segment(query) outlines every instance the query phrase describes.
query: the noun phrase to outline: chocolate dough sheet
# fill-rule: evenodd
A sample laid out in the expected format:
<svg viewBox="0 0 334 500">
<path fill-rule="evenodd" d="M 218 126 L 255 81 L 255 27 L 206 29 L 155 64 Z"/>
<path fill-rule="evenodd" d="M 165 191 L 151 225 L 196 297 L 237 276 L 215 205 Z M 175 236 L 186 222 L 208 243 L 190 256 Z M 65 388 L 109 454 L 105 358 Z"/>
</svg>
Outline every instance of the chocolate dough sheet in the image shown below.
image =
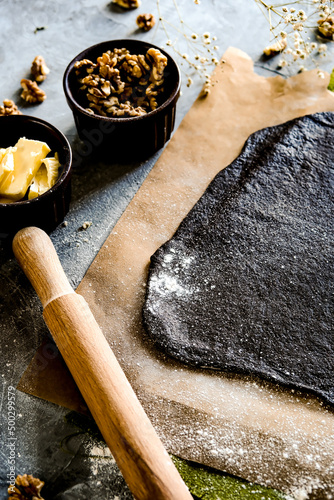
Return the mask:
<svg viewBox="0 0 334 500">
<path fill-rule="evenodd" d="M 189 365 L 254 375 L 298 389 L 311 391 L 330 403 L 334 404 L 334 383 L 333 286 L 334 262 L 333 255 L 334 113 L 318 113 L 255 132 L 247 141 L 239 157 L 215 177 L 204 194 L 180 225 L 174 236 L 156 251 L 151 259 L 146 297 L 143 312 L 143 323 L 149 335 L 163 352 Z"/>
</svg>

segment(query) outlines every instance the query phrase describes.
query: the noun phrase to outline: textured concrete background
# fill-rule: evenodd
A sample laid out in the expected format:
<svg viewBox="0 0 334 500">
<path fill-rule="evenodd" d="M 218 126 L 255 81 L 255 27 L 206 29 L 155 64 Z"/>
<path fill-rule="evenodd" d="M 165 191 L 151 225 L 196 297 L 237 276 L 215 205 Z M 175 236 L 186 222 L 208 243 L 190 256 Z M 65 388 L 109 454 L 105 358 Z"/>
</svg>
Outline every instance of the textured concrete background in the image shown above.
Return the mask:
<svg viewBox="0 0 334 500">
<path fill-rule="evenodd" d="M 65 133 L 76 152 L 78 141 L 71 112 L 66 103 L 62 88 L 62 75 L 67 65 L 74 56 L 88 46 L 108 39 L 123 38 L 143 39 L 164 47 L 167 37 L 161 26 L 145 34 L 136 30 L 135 20 L 138 12 L 151 12 L 157 15 L 156 0 L 142 0 L 142 7 L 137 11 L 125 12 L 102 0 L 53 1 L 37 0 L 0 0 L 0 62 L 1 86 L 0 101 L 11 97 L 24 112 L 49 121 Z M 47 482 L 43 492 L 48 499 L 121 499 L 132 498 L 113 460 L 95 439 L 76 433 L 78 429 L 64 420 L 67 410 L 16 391 L 16 452 L 16 473 L 33 473 Z M 51 236 L 67 275 L 73 286 L 77 286 L 106 238 L 152 167 L 158 155 L 145 162 L 122 165 L 113 163 L 112 151 L 108 162 L 96 162 L 85 157 L 73 170 L 73 192 L 71 210 L 66 218 L 67 226 L 57 228 Z M 16 263 L 6 242 L 0 242 L 0 331 L 2 391 L 1 405 L 0 498 L 6 498 L 6 484 L 8 471 L 7 424 L 6 419 L 8 386 L 15 386 L 47 331 L 41 316 L 41 307 L 30 285 Z M 252 0 L 208 0 L 197 6 L 190 0 L 178 0 L 178 5 L 187 23 L 197 32 L 209 31 L 218 37 L 219 57 L 231 44 L 247 52 L 255 60 L 256 71 L 269 76 L 276 68 L 276 62 L 264 62 L 261 56 L 262 50 L 270 40 L 267 22 Z M 51 71 L 42 87 L 48 96 L 42 105 L 28 106 L 20 98 L 20 79 L 29 76 L 31 62 L 37 54 L 43 55 Z M 194 101 L 203 83 L 196 74 L 186 71 L 183 64 L 183 92 L 178 104 L 177 123 L 179 123 Z M 176 26 L 180 23 L 172 0 L 164 0 L 161 7 L 164 18 Z M 331 71 L 334 59 L 329 55 L 321 67 Z M 86 231 L 77 231 L 86 220 L 94 224 Z M 194 85 L 189 88 L 185 86 L 187 72 L 194 80 Z M 47 29 L 35 32 L 37 26 Z"/>
</svg>

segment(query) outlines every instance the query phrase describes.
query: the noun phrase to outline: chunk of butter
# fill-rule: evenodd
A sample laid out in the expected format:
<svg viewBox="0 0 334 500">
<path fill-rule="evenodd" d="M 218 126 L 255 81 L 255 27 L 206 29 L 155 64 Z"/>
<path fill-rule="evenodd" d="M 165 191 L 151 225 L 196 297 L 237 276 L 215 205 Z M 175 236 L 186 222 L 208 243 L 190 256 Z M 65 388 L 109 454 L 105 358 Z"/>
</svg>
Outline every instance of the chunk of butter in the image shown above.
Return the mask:
<svg viewBox="0 0 334 500">
<path fill-rule="evenodd" d="M 4 185 L 8 182 L 10 182 L 12 178 L 12 174 L 14 170 L 14 159 L 13 154 L 16 150 L 16 147 L 9 147 L 5 149 L 1 148 L 0 151 L 0 190 L 2 185 Z"/>
<path fill-rule="evenodd" d="M 30 187 L 28 195 L 28 199 L 32 199 L 42 194 L 54 186 L 58 178 L 58 174 L 60 165 L 57 152 L 54 157 L 45 158 L 42 162 L 40 167 Z"/>
<path fill-rule="evenodd" d="M 25 195 L 28 188 L 40 167 L 42 161 L 51 150 L 45 142 L 37 141 L 24 138 L 20 138 L 14 147 L 15 151 L 12 152 L 12 156 L 14 165 L 13 170 L 4 180 L 0 186 L 0 196 L 15 201 L 22 199 Z M 1 161 L 2 166 L 6 154 Z"/>
</svg>

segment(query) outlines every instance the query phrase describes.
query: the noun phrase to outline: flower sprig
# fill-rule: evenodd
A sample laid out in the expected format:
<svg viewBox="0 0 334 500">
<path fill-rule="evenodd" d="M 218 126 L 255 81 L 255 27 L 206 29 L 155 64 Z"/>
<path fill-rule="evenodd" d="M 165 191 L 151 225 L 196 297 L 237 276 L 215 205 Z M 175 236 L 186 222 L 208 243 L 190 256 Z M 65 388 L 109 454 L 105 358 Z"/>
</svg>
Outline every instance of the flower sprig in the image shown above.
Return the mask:
<svg viewBox="0 0 334 500">
<path fill-rule="evenodd" d="M 276 4 L 269 3 L 265 0 L 254 0 L 268 21 L 271 35 L 271 44 L 264 49 L 264 53 L 269 56 L 280 53 L 281 57 L 277 66 L 282 68 L 290 66 L 304 72 L 307 68 L 306 61 L 310 60 L 318 69 L 319 78 L 324 78 L 324 74 L 319 68 L 319 64 L 322 58 L 326 57 L 328 42 L 334 40 L 334 0 L 282 0 Z M 199 33 L 189 26 L 178 5 L 177 0 L 170 0 L 178 17 L 178 21 L 174 24 L 162 15 L 161 0 L 156 0 L 158 15 L 158 25 L 162 28 L 166 36 L 166 45 L 172 49 L 178 57 L 182 68 L 186 68 L 187 86 L 190 86 L 193 82 L 191 75 L 194 71 L 205 80 L 203 91 L 204 95 L 208 94 L 212 85 L 210 74 L 214 66 L 220 64 L 216 54 L 219 49 L 216 36 L 212 35 L 207 31 Z M 201 0 L 193 0 L 193 5 L 199 5 Z"/>
<path fill-rule="evenodd" d="M 187 82 L 188 87 L 194 83 L 188 71 L 195 71 L 200 77 L 205 79 L 204 93 L 209 93 L 211 84 L 211 78 L 209 73 L 214 66 L 220 64 L 216 54 L 219 49 L 216 36 L 207 31 L 200 33 L 196 32 L 185 20 L 179 8 L 176 0 L 172 0 L 178 17 L 178 25 L 175 25 L 163 16 L 161 6 L 160 0 L 157 0 L 158 22 L 158 26 L 160 25 L 164 31 L 166 36 L 166 46 L 171 47 L 181 61 L 181 65 L 186 66 Z M 195 5 L 199 5 L 201 0 L 193 0 Z"/>
<path fill-rule="evenodd" d="M 258 5 L 269 22 L 269 28 L 272 35 L 272 45 L 263 50 L 265 54 L 270 55 L 281 51 L 282 55 L 278 65 L 283 68 L 287 66 L 296 65 L 301 72 L 306 69 L 304 62 L 309 58 L 318 68 L 320 59 L 326 56 L 327 50 L 327 42 L 334 39 L 334 2 L 331 0 L 309 0 L 286 2 L 276 5 L 269 4 L 264 0 L 254 0 Z M 315 38 L 315 34 L 323 38 L 320 42 Z M 321 78 L 325 77 L 323 73 L 320 69 L 318 73 Z M 270 54 L 270 47 L 274 50 Z"/>
</svg>

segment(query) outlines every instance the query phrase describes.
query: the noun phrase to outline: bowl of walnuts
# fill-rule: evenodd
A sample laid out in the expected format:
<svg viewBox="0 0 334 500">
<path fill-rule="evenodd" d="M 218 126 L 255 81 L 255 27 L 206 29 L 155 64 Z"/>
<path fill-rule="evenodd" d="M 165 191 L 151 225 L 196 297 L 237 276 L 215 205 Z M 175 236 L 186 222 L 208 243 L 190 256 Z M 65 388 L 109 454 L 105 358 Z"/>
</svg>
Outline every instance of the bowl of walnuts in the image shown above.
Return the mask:
<svg viewBox="0 0 334 500">
<path fill-rule="evenodd" d="M 178 66 L 170 55 L 158 47 L 143 41 L 120 39 L 100 43 L 84 50 L 71 61 L 64 73 L 63 84 L 65 94 L 68 104 L 72 111 L 79 137 L 85 143 L 87 152 L 98 149 L 110 158 L 128 156 L 136 158 L 148 157 L 163 147 L 170 138 L 174 127 L 176 106 L 180 93 L 181 78 Z"/>
</svg>

